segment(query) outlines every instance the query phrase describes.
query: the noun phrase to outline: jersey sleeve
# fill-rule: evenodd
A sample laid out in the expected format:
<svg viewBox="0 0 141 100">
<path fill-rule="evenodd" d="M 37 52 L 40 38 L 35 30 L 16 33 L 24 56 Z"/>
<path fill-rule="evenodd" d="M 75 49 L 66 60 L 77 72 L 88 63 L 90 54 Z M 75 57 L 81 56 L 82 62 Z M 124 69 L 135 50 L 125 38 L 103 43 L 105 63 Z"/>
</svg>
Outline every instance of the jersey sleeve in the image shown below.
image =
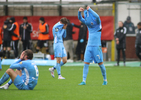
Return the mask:
<svg viewBox="0 0 141 100">
<path fill-rule="evenodd" d="M 85 20 L 82 16 L 80 11 L 78 11 L 78 18 L 81 22 L 85 24 Z"/>
<path fill-rule="evenodd" d="M 16 63 L 11 64 L 10 68 L 13 69 L 19 69 L 17 70 L 24 68 L 24 63 L 21 59 L 15 62 Z"/>
</svg>

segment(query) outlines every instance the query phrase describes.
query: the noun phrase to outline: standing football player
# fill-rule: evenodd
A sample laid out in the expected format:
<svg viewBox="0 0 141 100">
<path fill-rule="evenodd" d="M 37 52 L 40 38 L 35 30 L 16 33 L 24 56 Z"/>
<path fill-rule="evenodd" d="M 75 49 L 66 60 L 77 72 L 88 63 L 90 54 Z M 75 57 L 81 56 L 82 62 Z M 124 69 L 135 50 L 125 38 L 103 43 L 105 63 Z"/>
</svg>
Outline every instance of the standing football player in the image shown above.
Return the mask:
<svg viewBox="0 0 141 100">
<path fill-rule="evenodd" d="M 65 78 L 61 76 L 61 66 L 65 64 L 67 61 L 67 56 L 66 51 L 63 44 L 63 38 L 67 37 L 66 36 L 66 29 L 68 21 L 67 19 L 63 17 L 64 18 L 59 19 L 61 20 L 53 26 L 53 30 L 51 31 L 53 31 L 54 41 L 54 54 L 57 61 L 56 66 L 55 66 L 51 68 L 49 68 L 49 70 L 51 73 L 52 77 L 54 77 L 54 70 L 57 69 L 58 77 L 58 79 L 65 79 Z M 62 58 L 62 62 L 61 60 Z"/>
<path fill-rule="evenodd" d="M 87 25 L 89 32 L 88 44 L 87 45 L 84 57 L 84 61 L 83 76 L 83 81 L 78 85 L 86 85 L 86 80 L 89 68 L 89 64 L 94 60 L 95 63 L 99 63 L 98 64 L 101 70 L 103 76 L 103 80 L 104 80 L 102 85 L 107 85 L 106 71 L 105 67 L 103 63 L 103 56 L 101 48 L 101 30 L 102 32 L 101 21 L 99 15 L 95 12 L 94 12 L 88 5 L 86 10 L 85 10 L 81 7 L 79 8 L 78 15 L 78 19 L 83 23 Z M 82 17 L 81 12 L 83 12 L 84 10 L 84 18 Z"/>
</svg>

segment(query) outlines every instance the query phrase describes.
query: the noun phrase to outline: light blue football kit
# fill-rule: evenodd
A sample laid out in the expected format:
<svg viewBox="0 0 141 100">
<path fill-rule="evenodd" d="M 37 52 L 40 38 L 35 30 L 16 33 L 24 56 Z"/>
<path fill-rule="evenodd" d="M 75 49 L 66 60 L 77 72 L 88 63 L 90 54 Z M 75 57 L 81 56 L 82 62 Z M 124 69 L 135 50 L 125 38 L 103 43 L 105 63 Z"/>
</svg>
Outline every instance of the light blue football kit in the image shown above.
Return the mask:
<svg viewBox="0 0 141 100">
<path fill-rule="evenodd" d="M 33 60 L 27 60 L 23 61 L 19 60 L 15 62 L 16 63 L 11 64 L 10 68 L 13 69 L 21 70 L 22 72 L 22 76 L 17 75 L 17 76 L 14 81 L 15 82 L 13 82 L 16 87 L 21 90 L 33 90 L 36 85 L 37 85 L 39 73 L 37 66 L 31 61 Z M 5 72 L 5 73 L 0 80 L 0 85 L 1 85 L 6 81 L 9 79 L 9 75 Z M 11 80 L 7 83 L 10 85 L 12 84 L 12 80 Z"/>
<path fill-rule="evenodd" d="M 54 52 L 55 58 L 60 57 L 62 58 L 67 56 L 66 51 L 63 44 L 63 38 L 67 37 L 66 36 L 66 29 L 63 29 L 64 24 L 62 24 L 60 22 L 56 23 L 53 27 L 53 31 L 52 29 L 53 32 L 54 40 Z M 61 66 L 64 64 L 61 60 L 60 65 L 58 62 L 55 67 L 54 65 L 54 69 L 57 69 L 57 72 L 59 76 L 61 73 L 60 69 L 61 71 Z"/>
<path fill-rule="evenodd" d="M 101 32 L 102 28 L 101 25 L 101 21 L 99 15 L 90 8 L 88 10 L 84 10 L 84 19 L 82 16 L 80 11 L 78 11 L 78 19 L 83 23 L 87 25 L 89 32 L 88 42 L 85 53 L 84 58 L 84 62 L 90 63 L 91 62 L 94 60 L 95 63 L 99 63 L 103 62 L 103 56 L 101 48 Z M 87 74 L 88 74 L 89 66 L 88 64 L 84 64 L 83 75 L 83 81 L 86 82 Z M 102 69 L 101 70 L 103 77 L 104 80 L 107 80 L 106 75 L 106 70 L 104 64 L 98 66 Z"/>
</svg>

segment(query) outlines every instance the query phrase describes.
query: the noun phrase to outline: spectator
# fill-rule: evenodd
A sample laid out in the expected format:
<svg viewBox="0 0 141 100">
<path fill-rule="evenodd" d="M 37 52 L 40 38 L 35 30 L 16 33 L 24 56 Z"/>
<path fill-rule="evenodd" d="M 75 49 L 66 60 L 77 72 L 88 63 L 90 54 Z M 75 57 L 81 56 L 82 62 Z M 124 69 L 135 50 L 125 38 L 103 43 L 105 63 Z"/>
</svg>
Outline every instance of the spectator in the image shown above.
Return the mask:
<svg viewBox="0 0 141 100">
<path fill-rule="evenodd" d="M 69 62 L 73 62 L 73 41 L 72 34 L 76 33 L 71 30 L 73 30 L 73 26 L 68 19 L 68 22 L 66 30 L 67 34 L 65 39 L 64 37 L 64 45 L 66 49 L 66 52 L 69 53 L 70 57 L 71 58 L 67 61 Z"/>
<path fill-rule="evenodd" d="M 11 32 L 12 36 L 13 46 L 15 57 L 16 59 L 18 56 L 18 42 L 20 37 L 19 32 L 19 26 L 17 22 L 16 22 L 14 17 L 11 17 L 10 20 L 11 25 L 12 24 L 9 30 Z"/>
<path fill-rule="evenodd" d="M 0 47 L 2 43 L 2 30 L 0 26 Z"/>
<path fill-rule="evenodd" d="M 10 54 L 11 46 L 10 47 L 11 41 L 11 35 L 9 31 L 8 30 L 11 26 L 10 21 L 9 23 L 9 19 L 8 19 L 4 22 L 3 29 L 3 33 L 4 31 L 3 36 L 3 56 L 4 58 L 10 58 Z M 6 49 L 7 51 L 7 57 L 6 56 Z"/>
<path fill-rule="evenodd" d="M 116 28 L 115 37 L 116 42 L 117 56 L 117 62 L 116 66 L 119 66 L 120 54 L 120 50 L 122 50 L 123 58 L 124 66 L 126 66 L 125 63 L 126 58 L 125 54 L 126 46 L 126 29 L 127 31 L 126 27 L 123 27 L 123 23 L 124 22 L 120 21 L 118 23 L 119 28 L 117 30 Z"/>
<path fill-rule="evenodd" d="M 36 52 L 40 52 L 39 51 L 42 47 L 46 47 L 46 53 L 50 52 L 49 51 L 48 44 L 49 37 L 49 33 L 48 35 L 49 31 L 48 24 L 44 22 L 46 21 L 44 19 L 42 16 L 39 20 L 39 29 L 38 33 L 39 33 L 37 45 L 36 50 Z"/>
<path fill-rule="evenodd" d="M 32 33 L 32 25 L 28 23 L 27 18 L 28 17 L 23 17 L 23 22 L 20 26 L 20 34 L 23 45 L 23 51 L 27 49 L 30 49 L 30 39 L 31 41 L 30 33 Z"/>
<path fill-rule="evenodd" d="M 79 28 L 79 32 L 78 43 L 76 49 L 76 54 L 78 55 L 78 59 L 76 60 L 83 60 L 84 56 L 85 49 L 86 45 L 86 40 L 87 30 L 87 26 L 80 21 L 78 21 L 82 24 L 80 25 L 75 25 L 74 23 L 74 27 L 75 27 Z"/>
<path fill-rule="evenodd" d="M 127 34 L 135 34 L 135 29 L 134 25 L 131 21 L 131 17 L 129 15 L 124 23 L 124 25 L 127 29 Z"/>
<path fill-rule="evenodd" d="M 137 25 L 138 31 L 137 32 L 135 44 L 136 50 L 136 54 L 141 61 L 141 23 L 140 21 Z M 141 68 L 141 64 L 140 62 L 140 66 Z"/>
</svg>

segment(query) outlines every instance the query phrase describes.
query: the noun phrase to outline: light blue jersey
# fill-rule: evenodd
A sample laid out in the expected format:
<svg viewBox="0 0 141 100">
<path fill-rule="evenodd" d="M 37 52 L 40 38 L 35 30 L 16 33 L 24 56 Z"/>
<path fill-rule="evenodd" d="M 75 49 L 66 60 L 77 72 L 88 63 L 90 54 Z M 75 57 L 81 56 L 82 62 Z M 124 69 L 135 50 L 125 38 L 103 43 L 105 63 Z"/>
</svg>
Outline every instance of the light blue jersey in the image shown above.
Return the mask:
<svg viewBox="0 0 141 100">
<path fill-rule="evenodd" d="M 67 37 L 66 36 L 66 29 L 63 29 L 64 24 L 62 24 L 59 22 L 57 23 L 53 26 L 53 30 L 51 31 L 53 31 L 54 41 L 54 52 L 55 58 L 58 57 L 62 57 L 60 58 L 65 57 L 67 56 L 66 51 L 63 44 L 63 38 Z"/>
<path fill-rule="evenodd" d="M 18 75 L 14 81 L 15 86 L 19 89 L 26 89 L 24 90 L 29 89 L 30 90 L 35 89 L 33 88 L 37 85 L 39 73 L 37 66 L 31 61 L 33 60 L 27 60 L 23 61 L 19 60 L 17 61 L 10 66 L 11 69 L 17 69 L 22 71 L 22 75 L 20 78 Z"/>
<path fill-rule="evenodd" d="M 82 17 L 81 12 L 78 11 L 78 19 L 83 23 L 87 25 L 89 32 L 88 42 L 88 46 L 101 46 L 101 29 L 102 31 L 101 22 L 99 15 L 90 8 L 89 9 L 84 11 L 84 18 Z"/>
<path fill-rule="evenodd" d="M 66 29 L 63 29 L 64 24 L 62 24 L 60 22 L 56 23 L 53 27 L 53 31 L 52 29 L 53 32 L 54 42 L 54 44 L 59 43 L 63 43 L 63 38 L 67 37 L 66 36 Z"/>
</svg>

